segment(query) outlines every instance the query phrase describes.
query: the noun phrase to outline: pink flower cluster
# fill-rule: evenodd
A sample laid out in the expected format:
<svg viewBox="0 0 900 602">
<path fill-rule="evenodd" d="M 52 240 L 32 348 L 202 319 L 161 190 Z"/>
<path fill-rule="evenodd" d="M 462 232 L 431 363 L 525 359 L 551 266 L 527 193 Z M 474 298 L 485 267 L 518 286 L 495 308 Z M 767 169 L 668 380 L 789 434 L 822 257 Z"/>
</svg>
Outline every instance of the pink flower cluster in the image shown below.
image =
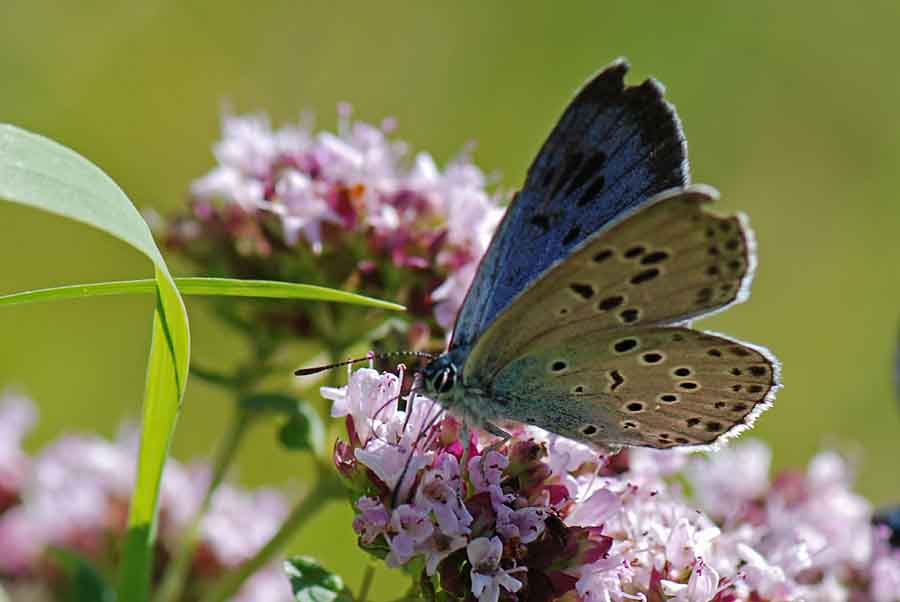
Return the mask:
<svg viewBox="0 0 900 602">
<path fill-rule="evenodd" d="M 97 436 L 65 434 L 31 457 L 19 447 L 37 415 L 32 401 L 20 396 L 8 396 L 0 399 L 0 487 L 5 503 L 0 506 L 0 591 L 5 590 L 14 600 L 55 600 L 56 570 L 47 549 L 52 547 L 70 550 L 93 562 L 103 573 L 114 570 L 118 541 L 124 531 L 128 502 L 132 491 L 137 442 L 134 430 L 124 429 L 113 442 Z M 279 527 L 287 512 L 287 503 L 279 492 L 267 488 L 249 492 L 224 483 L 213 496 L 211 508 L 202 521 L 199 547 L 191 568 L 191 584 L 196 587 L 208 584 L 255 553 Z M 208 482 L 208 467 L 201 463 L 186 466 L 169 459 L 163 479 L 160 506 L 160 557 L 171 557 L 189 521 L 197 509 Z M 276 562 L 250 578 L 234 600 L 238 602 L 275 602 L 292 600 L 290 587 Z"/>
<path fill-rule="evenodd" d="M 805 472 L 786 472 L 769 481 L 768 450 L 761 442 L 747 440 L 708 456 L 635 449 L 606 456 L 589 447 L 528 426 L 514 427 L 512 440 L 500 445 L 472 435 L 469 460 L 464 462 L 458 422 L 425 397 L 401 395 L 402 375 L 362 369 L 350 373 L 348 386 L 321 390 L 333 403 L 332 415 L 345 417 L 348 440 L 336 442 L 334 462 L 357 498 L 354 525 L 361 548 L 414 574 L 424 591 L 444 592 L 445 599 L 542 601 L 561 599 L 586 602 L 666 601 L 699 602 L 900 601 L 900 552 L 889 547 L 883 527 L 872 527 L 869 503 L 850 490 L 850 472 L 844 459 L 830 451 L 816 456 Z M 679 483 L 690 482 L 693 496 L 685 495 Z"/>
<path fill-rule="evenodd" d="M 394 301 L 400 296 L 415 310 L 432 307 L 441 328 L 449 328 L 502 212 L 493 196 L 485 191 L 485 175 L 464 155 L 440 169 L 429 153 L 421 152 L 410 160 L 408 144 L 388 137 L 393 124 L 387 121 L 380 127 L 349 119 L 349 107 L 341 106 L 337 132 L 314 132 L 309 122 L 274 129 L 263 115 L 228 116 L 223 119 L 222 139 L 213 147 L 218 166 L 192 184 L 192 215 L 172 221 L 167 234 L 169 247 L 182 251 L 206 269 L 222 263 L 229 276 L 266 277 L 334 285 L 337 281 L 371 294 L 383 292 Z M 327 269 L 309 257 L 314 254 L 327 257 Z M 392 266 L 402 274 L 400 281 L 384 272 Z M 273 255 L 289 258 L 278 262 L 270 260 Z M 338 271 L 326 275 L 316 272 L 322 269 Z M 269 258 L 263 266 L 254 259 Z"/>
</svg>

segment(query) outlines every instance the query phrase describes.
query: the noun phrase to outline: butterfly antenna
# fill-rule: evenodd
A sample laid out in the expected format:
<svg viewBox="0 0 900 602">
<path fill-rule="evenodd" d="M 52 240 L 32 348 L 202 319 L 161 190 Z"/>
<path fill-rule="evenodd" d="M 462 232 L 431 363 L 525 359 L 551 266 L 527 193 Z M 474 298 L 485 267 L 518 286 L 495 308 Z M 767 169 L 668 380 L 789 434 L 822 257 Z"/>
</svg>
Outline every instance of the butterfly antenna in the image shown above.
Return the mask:
<svg viewBox="0 0 900 602">
<path fill-rule="evenodd" d="M 307 368 L 303 368 L 295 370 L 294 374 L 298 376 L 308 376 L 339 367 L 376 359 L 380 359 L 403 356 L 425 357 L 424 358 L 432 359 L 436 356 L 430 353 L 419 351 L 396 351 L 385 353 L 377 353 L 371 352 L 364 357 L 350 359 L 330 364 Z"/>
</svg>

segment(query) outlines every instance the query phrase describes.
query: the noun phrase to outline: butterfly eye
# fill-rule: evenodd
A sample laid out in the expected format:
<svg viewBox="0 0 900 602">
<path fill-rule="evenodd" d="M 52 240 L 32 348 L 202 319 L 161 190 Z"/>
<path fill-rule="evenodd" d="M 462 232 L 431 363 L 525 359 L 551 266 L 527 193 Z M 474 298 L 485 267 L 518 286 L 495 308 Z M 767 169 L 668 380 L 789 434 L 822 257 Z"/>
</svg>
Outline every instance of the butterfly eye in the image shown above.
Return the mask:
<svg viewBox="0 0 900 602">
<path fill-rule="evenodd" d="M 439 393 L 447 393 L 452 390 L 455 384 L 456 371 L 452 366 L 440 372 L 436 377 L 434 381 L 434 389 Z"/>
</svg>

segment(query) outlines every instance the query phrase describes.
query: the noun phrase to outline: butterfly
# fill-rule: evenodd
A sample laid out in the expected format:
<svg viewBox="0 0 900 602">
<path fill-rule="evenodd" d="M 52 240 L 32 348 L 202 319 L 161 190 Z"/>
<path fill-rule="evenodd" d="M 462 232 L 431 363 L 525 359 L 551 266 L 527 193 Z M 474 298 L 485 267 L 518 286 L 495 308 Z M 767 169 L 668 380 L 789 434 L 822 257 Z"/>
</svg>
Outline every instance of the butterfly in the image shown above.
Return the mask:
<svg viewBox="0 0 900 602">
<path fill-rule="evenodd" d="M 755 266 L 754 238 L 743 215 L 717 216 L 705 208 L 718 194 L 708 186 L 690 185 L 686 143 L 675 109 L 664 99 L 662 86 L 650 78 L 637 86 L 625 86 L 628 63 L 619 59 L 587 82 L 571 102 L 532 163 L 523 186 L 509 206 L 479 266 L 457 318 L 448 350 L 427 364 L 422 371 L 425 393 L 467 423 L 506 438 L 497 421 L 528 423 L 569 438 L 602 446 L 709 447 L 747 429 L 761 412 L 770 406 L 779 385 L 779 362 L 764 348 L 691 328 L 690 321 L 746 299 Z"/>
</svg>

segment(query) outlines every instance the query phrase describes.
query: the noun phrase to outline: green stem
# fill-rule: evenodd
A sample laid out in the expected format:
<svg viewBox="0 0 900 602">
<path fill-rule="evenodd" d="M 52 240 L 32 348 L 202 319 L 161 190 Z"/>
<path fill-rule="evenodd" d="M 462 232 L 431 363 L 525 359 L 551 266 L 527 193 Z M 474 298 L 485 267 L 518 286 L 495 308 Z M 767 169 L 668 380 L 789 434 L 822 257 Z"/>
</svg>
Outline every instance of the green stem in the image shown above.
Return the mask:
<svg viewBox="0 0 900 602">
<path fill-rule="evenodd" d="M 254 556 L 229 573 L 211 590 L 202 598 L 202 602 L 224 602 L 237 593 L 244 581 L 272 559 L 276 554 L 282 550 L 299 529 L 311 519 L 333 499 L 343 497 L 343 486 L 334 472 L 323 460 L 319 460 L 317 486 L 296 505 L 280 528 Z"/>
<path fill-rule="evenodd" d="M 156 596 L 156 602 L 177 602 L 181 597 L 197 547 L 200 525 L 209 508 L 213 496 L 234 459 L 241 442 L 252 421 L 251 413 L 237 406 L 234 418 L 227 434 L 218 449 L 214 459 L 211 479 L 200 505 L 191 520 L 178 547 L 178 552 L 167 570 Z"/>
<path fill-rule="evenodd" d="M 356 602 L 366 602 L 374 578 L 375 568 L 371 562 L 367 564 L 363 579 Z"/>
</svg>

